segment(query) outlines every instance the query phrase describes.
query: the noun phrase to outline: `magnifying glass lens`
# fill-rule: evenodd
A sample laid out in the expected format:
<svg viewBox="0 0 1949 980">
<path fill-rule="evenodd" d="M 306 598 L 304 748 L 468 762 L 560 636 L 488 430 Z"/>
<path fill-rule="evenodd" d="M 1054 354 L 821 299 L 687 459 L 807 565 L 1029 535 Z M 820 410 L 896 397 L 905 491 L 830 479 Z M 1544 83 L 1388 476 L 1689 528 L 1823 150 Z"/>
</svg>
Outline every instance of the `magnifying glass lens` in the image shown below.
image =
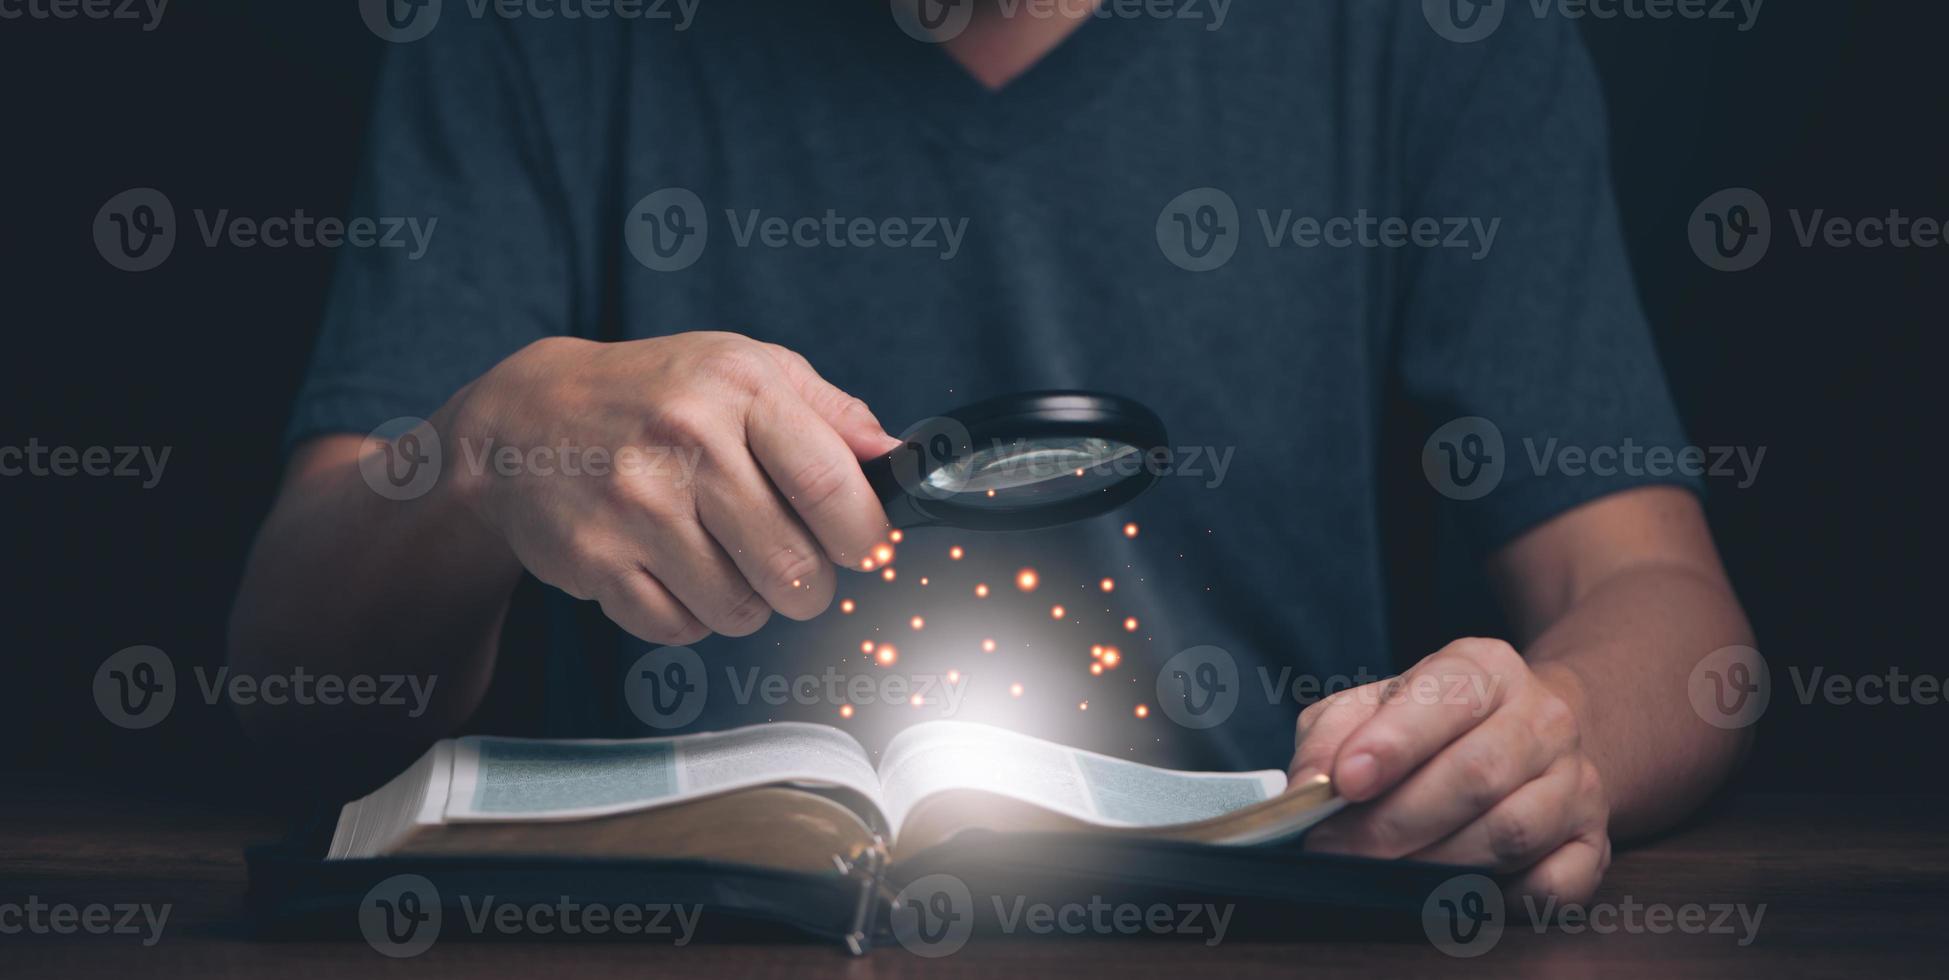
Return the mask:
<svg viewBox="0 0 1949 980">
<path fill-rule="evenodd" d="M 953 496 L 957 503 L 985 509 L 1007 509 L 1081 498 L 1127 478 L 1132 474 L 1110 464 L 1139 452 L 1136 447 L 1112 440 L 1089 437 L 1021 438 L 978 450 L 935 470 L 925 482 L 933 492 Z"/>
</svg>

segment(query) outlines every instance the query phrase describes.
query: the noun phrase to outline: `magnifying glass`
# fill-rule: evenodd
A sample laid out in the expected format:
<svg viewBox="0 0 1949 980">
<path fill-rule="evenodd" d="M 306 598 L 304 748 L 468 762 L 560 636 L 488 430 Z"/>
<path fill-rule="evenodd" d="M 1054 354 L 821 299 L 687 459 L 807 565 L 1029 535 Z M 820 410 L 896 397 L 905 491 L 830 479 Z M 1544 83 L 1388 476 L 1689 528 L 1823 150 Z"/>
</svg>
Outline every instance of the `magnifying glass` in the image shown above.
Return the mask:
<svg viewBox="0 0 1949 980">
<path fill-rule="evenodd" d="M 1078 391 L 1046 391 L 1007 395 L 978 403 L 920 422 L 905 433 L 900 447 L 862 467 L 895 529 L 939 525 L 978 531 L 1014 531 L 1053 527 L 1105 514 L 1135 499 L 1155 482 L 1158 475 L 1146 463 L 1150 450 L 1168 444 L 1163 424 L 1147 407 L 1125 397 Z"/>
</svg>

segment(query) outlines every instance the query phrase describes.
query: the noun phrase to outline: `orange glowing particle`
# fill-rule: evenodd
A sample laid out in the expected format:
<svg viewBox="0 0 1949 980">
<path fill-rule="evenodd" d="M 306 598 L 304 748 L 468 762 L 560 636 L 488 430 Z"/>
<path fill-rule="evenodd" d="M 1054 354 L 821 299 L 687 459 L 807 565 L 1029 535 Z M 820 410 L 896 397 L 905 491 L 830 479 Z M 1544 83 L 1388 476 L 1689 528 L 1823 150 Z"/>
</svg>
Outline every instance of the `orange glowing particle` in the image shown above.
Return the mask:
<svg viewBox="0 0 1949 980">
<path fill-rule="evenodd" d="M 1135 538 L 1138 534 L 1139 529 L 1137 524 L 1133 523 L 1126 523 L 1123 528 L 1123 533 L 1126 538 Z"/>
<path fill-rule="evenodd" d="M 1009 689 L 1011 697 L 1018 698 L 1022 697 L 1024 692 L 1024 686 L 1019 682 L 1011 684 Z"/>
<path fill-rule="evenodd" d="M 1039 577 L 1033 568 L 1022 568 L 1016 576 L 1016 585 L 1021 591 L 1028 592 L 1034 591 L 1038 587 Z"/>
<path fill-rule="evenodd" d="M 1066 610 L 1061 604 L 1052 606 L 1051 611 L 1052 618 L 1059 620 L 1064 618 L 1066 614 Z"/>
<path fill-rule="evenodd" d="M 894 551 L 892 547 L 886 544 L 882 544 L 875 547 L 873 557 L 879 562 L 884 563 L 892 561 L 894 555 Z"/>
<path fill-rule="evenodd" d="M 989 593 L 989 588 L 984 582 L 975 587 L 975 593 L 978 598 L 986 598 Z"/>
<path fill-rule="evenodd" d="M 878 566 L 872 557 L 862 558 L 860 564 L 861 571 L 871 571 Z"/>
<path fill-rule="evenodd" d="M 890 666 L 898 661 L 898 651 L 892 644 L 886 644 L 878 647 L 875 657 L 876 661 L 883 666 Z"/>
<path fill-rule="evenodd" d="M 854 612 L 856 608 L 855 600 L 846 599 L 841 601 L 840 608 L 842 613 L 846 614 L 850 614 Z"/>
<path fill-rule="evenodd" d="M 842 718 L 849 719 L 853 717 L 855 712 L 854 706 L 850 704 L 840 706 L 839 713 Z"/>
<path fill-rule="evenodd" d="M 1099 583 L 1100 590 L 1106 593 L 1113 592 L 1115 588 L 1114 580 L 1108 577 L 1104 577 Z"/>
<path fill-rule="evenodd" d="M 1079 702 L 1078 709 L 1081 711 L 1087 711 L 1089 707 L 1089 702 L 1085 700 L 1086 701 Z"/>
<path fill-rule="evenodd" d="M 1105 667 L 1112 669 L 1116 667 L 1120 662 L 1121 655 L 1119 650 L 1114 647 L 1105 647 L 1101 660 Z"/>
<path fill-rule="evenodd" d="M 898 529 L 894 529 L 890 533 L 889 537 L 891 542 L 896 544 L 902 542 L 904 536 L 902 531 Z"/>
<path fill-rule="evenodd" d="M 799 579 L 793 579 L 791 585 L 791 587 L 796 589 L 802 587 L 802 581 Z"/>
<path fill-rule="evenodd" d="M 959 670 L 950 669 L 947 673 L 947 681 L 951 684 L 959 682 L 961 676 Z"/>
<path fill-rule="evenodd" d="M 963 547 L 958 546 L 952 546 L 949 550 L 949 556 L 951 560 L 961 560 L 965 553 Z"/>
<path fill-rule="evenodd" d="M 890 582 L 896 580 L 896 573 L 894 568 L 889 567 L 882 570 L 882 576 L 885 581 Z"/>
<path fill-rule="evenodd" d="M 861 652 L 867 654 L 873 654 L 875 647 L 874 641 L 866 640 L 861 643 Z"/>
<path fill-rule="evenodd" d="M 928 577 L 924 576 L 920 579 L 920 585 L 924 587 L 928 585 L 930 581 Z"/>
<path fill-rule="evenodd" d="M 1079 478 L 1085 476 L 1085 470 L 1082 468 L 1078 468 L 1074 471 L 1074 475 Z"/>
<path fill-rule="evenodd" d="M 1104 648 L 1100 645 L 1092 645 L 1091 650 L 1091 654 L 1092 658 L 1101 658 Z"/>
<path fill-rule="evenodd" d="M 910 625 L 913 630 L 918 631 L 923 629 L 925 624 L 923 617 L 917 615 L 910 618 Z"/>
<path fill-rule="evenodd" d="M 1138 704 L 1134 709 L 1135 716 L 1139 718 L 1147 718 L 1149 714 L 1149 707 L 1144 704 Z"/>
<path fill-rule="evenodd" d="M 981 647 L 984 653 L 993 653 L 996 649 L 996 643 L 992 638 L 982 639 Z"/>
<path fill-rule="evenodd" d="M 921 707 L 925 703 L 923 697 L 919 694 L 914 694 L 910 699 L 910 704 L 915 708 Z"/>
<path fill-rule="evenodd" d="M 1135 632 L 1139 627 L 1139 621 L 1134 617 L 1128 617 L 1124 620 L 1123 627 L 1128 632 Z"/>
<path fill-rule="evenodd" d="M 1094 661 L 1090 666 L 1090 673 L 1093 675 L 1101 675 L 1104 669 L 1102 664 Z"/>
<path fill-rule="evenodd" d="M 994 498 L 996 496 L 996 492 L 993 488 L 986 491 L 986 496 L 990 498 Z"/>
</svg>

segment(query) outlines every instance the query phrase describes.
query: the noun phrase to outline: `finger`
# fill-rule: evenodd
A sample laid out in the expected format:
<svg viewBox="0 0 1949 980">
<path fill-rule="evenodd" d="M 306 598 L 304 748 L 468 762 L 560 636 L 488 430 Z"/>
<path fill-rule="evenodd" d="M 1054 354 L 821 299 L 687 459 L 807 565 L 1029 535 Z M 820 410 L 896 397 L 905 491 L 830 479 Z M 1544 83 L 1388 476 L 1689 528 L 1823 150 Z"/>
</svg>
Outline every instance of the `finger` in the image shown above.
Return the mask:
<svg viewBox="0 0 1949 980">
<path fill-rule="evenodd" d="M 596 596 L 605 615 L 625 631 L 647 642 L 664 645 L 687 645 L 702 639 L 711 632 L 642 565 L 633 564 L 617 574 Z"/>
<path fill-rule="evenodd" d="M 731 636 L 747 636 L 763 626 L 772 612 L 771 606 L 757 593 L 711 534 L 703 528 L 691 495 L 677 494 L 655 497 L 647 504 L 640 524 L 645 543 L 640 563 L 699 621 L 715 633 Z M 702 483 L 718 457 L 743 450 L 728 439 L 729 451 L 706 446 L 697 480 Z M 698 493 L 709 492 L 700 485 Z"/>
<path fill-rule="evenodd" d="M 1565 755 L 1574 745 L 1574 729 L 1567 717 L 1544 737 L 1536 734 L 1540 726 L 1524 711 L 1505 709 L 1444 748 L 1392 790 L 1366 806 L 1344 812 L 1314 840 L 1321 851 L 1389 858 L 1401 857 L 1442 841 L 1508 802 L 1513 794 L 1536 791 L 1530 784 L 1560 760 L 1572 762 L 1572 780 L 1563 789 L 1565 796 L 1574 790 L 1574 757 Z M 1538 712 L 1554 712 L 1554 708 L 1538 707 Z"/>
<path fill-rule="evenodd" d="M 775 389 L 760 394 L 751 405 L 746 422 L 746 437 L 751 454 L 833 563 L 854 567 L 888 534 L 887 517 L 854 455 L 831 426 L 810 410 L 796 394 Z"/>
<path fill-rule="evenodd" d="M 1584 904 L 1594 895 L 1611 861 L 1611 847 L 1609 838 L 1599 833 L 1583 835 L 1569 841 L 1532 867 L 1515 885 L 1516 892 L 1545 903 L 1554 898 L 1558 904 Z"/>
<path fill-rule="evenodd" d="M 870 459 L 889 452 L 899 444 L 899 440 L 888 434 L 866 404 L 860 399 L 845 392 L 824 379 L 800 353 L 779 345 L 765 343 L 764 348 L 778 364 L 802 400 L 837 433 L 858 460 Z"/>
<path fill-rule="evenodd" d="M 1337 693 L 1314 703 L 1301 712 L 1297 725 L 1295 754 L 1289 769 L 1290 781 L 1297 784 L 1315 774 L 1328 773 L 1341 742 L 1371 716 L 1378 706 L 1373 700 L 1357 697 L 1358 688 Z"/>
<path fill-rule="evenodd" d="M 797 620 L 811 619 L 827 609 L 836 588 L 836 574 L 819 543 L 793 513 L 749 453 L 732 450 L 713 467 L 697 498 L 697 511 L 703 525 L 736 566 L 746 582 L 775 610 Z"/>
<path fill-rule="evenodd" d="M 1580 768 L 1587 763 L 1574 756 L 1560 759 L 1542 774 L 1519 787 L 1482 814 L 1433 844 L 1401 853 L 1422 860 L 1491 867 L 1504 872 L 1528 868 L 1586 828 L 1605 824 L 1600 793 L 1595 801 L 1580 794 Z"/>
<path fill-rule="evenodd" d="M 1504 703 L 1508 678 L 1521 676 L 1525 668 L 1515 652 L 1499 641 L 1461 640 L 1451 644 L 1392 681 L 1372 718 L 1343 742 L 1331 772 L 1341 795 L 1356 802 L 1377 798 L 1458 737 L 1477 726 Z"/>
</svg>

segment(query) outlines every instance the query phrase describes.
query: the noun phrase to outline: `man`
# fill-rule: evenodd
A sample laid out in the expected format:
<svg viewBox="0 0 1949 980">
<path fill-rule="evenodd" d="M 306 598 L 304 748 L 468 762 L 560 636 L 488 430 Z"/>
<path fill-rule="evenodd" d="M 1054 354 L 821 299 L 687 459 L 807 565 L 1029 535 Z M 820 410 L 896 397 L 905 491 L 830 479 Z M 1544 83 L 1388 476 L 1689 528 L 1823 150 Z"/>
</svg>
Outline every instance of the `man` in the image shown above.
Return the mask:
<svg viewBox="0 0 1949 980">
<path fill-rule="evenodd" d="M 1378 509 L 1382 407 L 1397 396 L 1431 419 L 1488 418 L 1510 442 L 1502 485 L 1445 503 L 1502 596 L 1510 640 L 1457 639 L 1390 681 L 1345 691 L 1305 708 L 1290 752 L 1290 704 L 1274 693 L 1210 731 L 1156 731 L 1241 767 L 1287 758 L 1295 775 L 1325 771 L 1356 806 L 1314 833 L 1318 849 L 1496 866 L 1534 894 L 1586 899 L 1610 860 L 1610 840 L 1668 826 L 1722 781 L 1745 743 L 1692 714 L 1685 681 L 1704 656 L 1751 639 L 1690 489 L 1650 476 L 1525 467 L 1521 438 L 1589 447 L 1682 444 L 1624 261 L 1608 183 L 1600 94 L 1588 60 L 1565 24 L 1516 16 L 1476 45 L 1444 41 L 1412 4 L 1372 0 L 1232 6 L 1223 25 L 1104 8 L 980 3 L 931 44 L 913 40 L 876 0 L 834 4 L 749 3 L 705 11 L 687 32 L 638 23 L 445 18 L 428 37 L 392 51 L 379 87 L 360 207 L 372 214 L 438 216 L 442 238 L 417 262 L 374 250 L 344 257 L 314 364 L 296 409 L 287 482 L 256 546 L 233 619 L 232 660 L 239 672 L 431 673 L 440 684 L 424 715 L 247 711 L 245 724 L 271 742 L 391 768 L 470 718 L 496 675 L 542 656 L 501 642 L 511 595 L 526 574 L 555 589 L 547 679 L 551 706 L 588 692 L 553 733 L 614 731 L 617 665 L 652 644 L 691 644 L 730 665 L 806 657 L 813 633 L 776 634 L 773 613 L 811 628 L 886 531 L 858 464 L 895 444 L 877 418 L 916 419 L 982 395 L 1032 388 L 1096 388 L 1138 395 L 1171 424 L 1176 444 L 1237 450 L 1223 479 L 1166 478 L 1137 505 L 1140 538 L 1088 524 L 979 547 L 1004 569 L 1031 552 L 1051 583 L 1116 571 L 1119 600 L 1147 610 L 1133 678 L 1193 645 L 1225 648 L 1245 677 L 1357 675 L 1388 650 Z M 468 464 L 469 455 L 507 447 L 667 447 L 698 465 L 599 479 Z M 396 451 L 361 436 L 395 416 L 424 416 L 445 465 L 423 496 L 388 500 L 361 479 L 361 457 Z M 1434 219 L 1441 235 L 1388 243 L 1373 218 Z M 590 602 L 628 636 L 618 641 L 567 628 Z M 766 720 L 761 706 L 698 725 Z M 913 235 L 928 217 L 960 237 Z"/>
</svg>

